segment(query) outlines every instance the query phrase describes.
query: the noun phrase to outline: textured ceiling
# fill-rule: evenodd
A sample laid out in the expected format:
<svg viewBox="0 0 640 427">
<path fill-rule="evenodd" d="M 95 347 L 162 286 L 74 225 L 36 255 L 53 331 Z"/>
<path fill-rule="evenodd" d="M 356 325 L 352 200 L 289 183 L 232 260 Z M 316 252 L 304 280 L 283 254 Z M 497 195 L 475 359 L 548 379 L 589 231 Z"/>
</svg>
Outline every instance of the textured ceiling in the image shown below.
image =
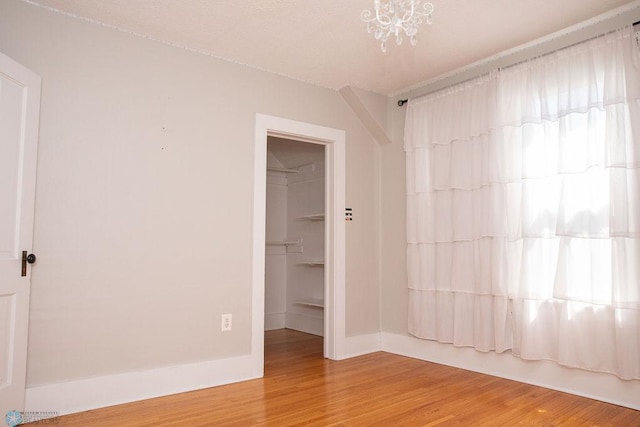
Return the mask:
<svg viewBox="0 0 640 427">
<path fill-rule="evenodd" d="M 333 89 L 339 89 L 348 85 L 387 95 L 396 94 L 405 89 L 471 63 L 578 23 L 633 1 L 625 0 L 431 0 L 435 8 L 432 25 L 424 25 L 418 32 L 418 44 L 415 48 L 405 42 L 401 47 L 390 42 L 387 54 L 382 53 L 377 42 L 366 31 L 366 25 L 360 19 L 361 11 L 371 7 L 373 0 L 29 0 L 30 3 L 38 4 L 162 41 L 182 46 L 218 57 Z"/>
</svg>

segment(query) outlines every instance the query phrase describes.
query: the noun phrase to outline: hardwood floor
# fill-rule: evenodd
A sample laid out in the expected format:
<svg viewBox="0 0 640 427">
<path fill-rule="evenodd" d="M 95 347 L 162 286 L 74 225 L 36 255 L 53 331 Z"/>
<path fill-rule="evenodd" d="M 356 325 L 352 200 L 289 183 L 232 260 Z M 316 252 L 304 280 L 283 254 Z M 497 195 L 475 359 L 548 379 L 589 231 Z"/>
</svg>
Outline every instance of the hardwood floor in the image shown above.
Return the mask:
<svg viewBox="0 0 640 427">
<path fill-rule="evenodd" d="M 525 384 L 381 352 L 341 361 L 322 359 L 322 338 L 289 330 L 267 331 L 265 338 L 265 378 L 58 417 L 58 426 L 180 426 L 325 425 L 387 426 L 392 425 L 459 426 L 640 426 L 640 412 L 617 406 Z"/>
</svg>

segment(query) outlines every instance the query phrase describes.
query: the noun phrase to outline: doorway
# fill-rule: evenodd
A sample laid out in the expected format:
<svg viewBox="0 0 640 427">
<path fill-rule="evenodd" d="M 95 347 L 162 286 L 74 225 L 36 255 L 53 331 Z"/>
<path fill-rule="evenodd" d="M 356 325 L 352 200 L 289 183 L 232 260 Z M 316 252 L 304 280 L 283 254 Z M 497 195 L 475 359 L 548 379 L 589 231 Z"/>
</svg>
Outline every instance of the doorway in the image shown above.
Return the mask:
<svg viewBox="0 0 640 427">
<path fill-rule="evenodd" d="M 325 167 L 325 145 L 315 144 L 268 136 L 267 150 L 265 281 L 265 332 L 284 328 L 324 337 L 324 273 Z"/>
<path fill-rule="evenodd" d="M 345 329 L 345 225 L 343 217 L 345 213 L 345 131 L 266 115 L 256 114 L 254 179 L 252 293 L 252 350 L 251 355 L 256 371 L 262 376 L 264 372 L 265 280 L 266 208 L 267 138 L 272 137 L 323 145 L 325 152 L 325 205 L 324 232 L 325 236 L 324 257 L 324 357 L 336 360 L 344 357 Z"/>
</svg>

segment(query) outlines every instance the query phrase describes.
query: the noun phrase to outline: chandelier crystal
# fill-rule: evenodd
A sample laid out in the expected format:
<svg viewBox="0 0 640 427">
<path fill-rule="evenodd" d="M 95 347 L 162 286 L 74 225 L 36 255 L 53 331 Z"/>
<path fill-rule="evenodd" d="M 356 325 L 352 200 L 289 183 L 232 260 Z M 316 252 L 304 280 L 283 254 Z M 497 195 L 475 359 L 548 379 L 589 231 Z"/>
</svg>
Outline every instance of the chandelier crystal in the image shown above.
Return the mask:
<svg viewBox="0 0 640 427">
<path fill-rule="evenodd" d="M 401 45 L 405 36 L 410 39 L 410 42 L 414 47 L 417 43 L 416 34 L 420 25 L 425 21 L 431 25 L 431 18 L 434 8 L 432 3 L 426 2 L 422 3 L 422 0 L 390 0 L 383 2 L 380 0 L 374 0 L 374 7 L 373 11 L 366 9 L 361 14 L 362 20 L 367 23 L 367 29 L 368 33 L 374 33 L 375 40 L 380 40 L 381 44 L 381 50 L 386 53 L 387 49 L 386 44 L 389 36 L 393 34 L 397 45 Z"/>
</svg>

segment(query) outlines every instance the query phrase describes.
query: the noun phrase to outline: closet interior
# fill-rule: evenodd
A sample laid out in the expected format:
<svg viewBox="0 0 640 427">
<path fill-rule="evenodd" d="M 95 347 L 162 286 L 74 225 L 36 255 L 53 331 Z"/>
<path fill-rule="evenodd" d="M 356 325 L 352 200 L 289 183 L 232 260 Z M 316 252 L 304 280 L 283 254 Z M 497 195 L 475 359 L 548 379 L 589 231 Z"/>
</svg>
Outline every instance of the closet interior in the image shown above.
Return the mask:
<svg viewBox="0 0 640 427">
<path fill-rule="evenodd" d="M 325 145 L 283 139 L 269 136 L 267 143 L 266 227 L 265 270 L 265 330 L 288 328 L 320 336 L 324 336 L 324 262 L 325 218 Z"/>
</svg>

